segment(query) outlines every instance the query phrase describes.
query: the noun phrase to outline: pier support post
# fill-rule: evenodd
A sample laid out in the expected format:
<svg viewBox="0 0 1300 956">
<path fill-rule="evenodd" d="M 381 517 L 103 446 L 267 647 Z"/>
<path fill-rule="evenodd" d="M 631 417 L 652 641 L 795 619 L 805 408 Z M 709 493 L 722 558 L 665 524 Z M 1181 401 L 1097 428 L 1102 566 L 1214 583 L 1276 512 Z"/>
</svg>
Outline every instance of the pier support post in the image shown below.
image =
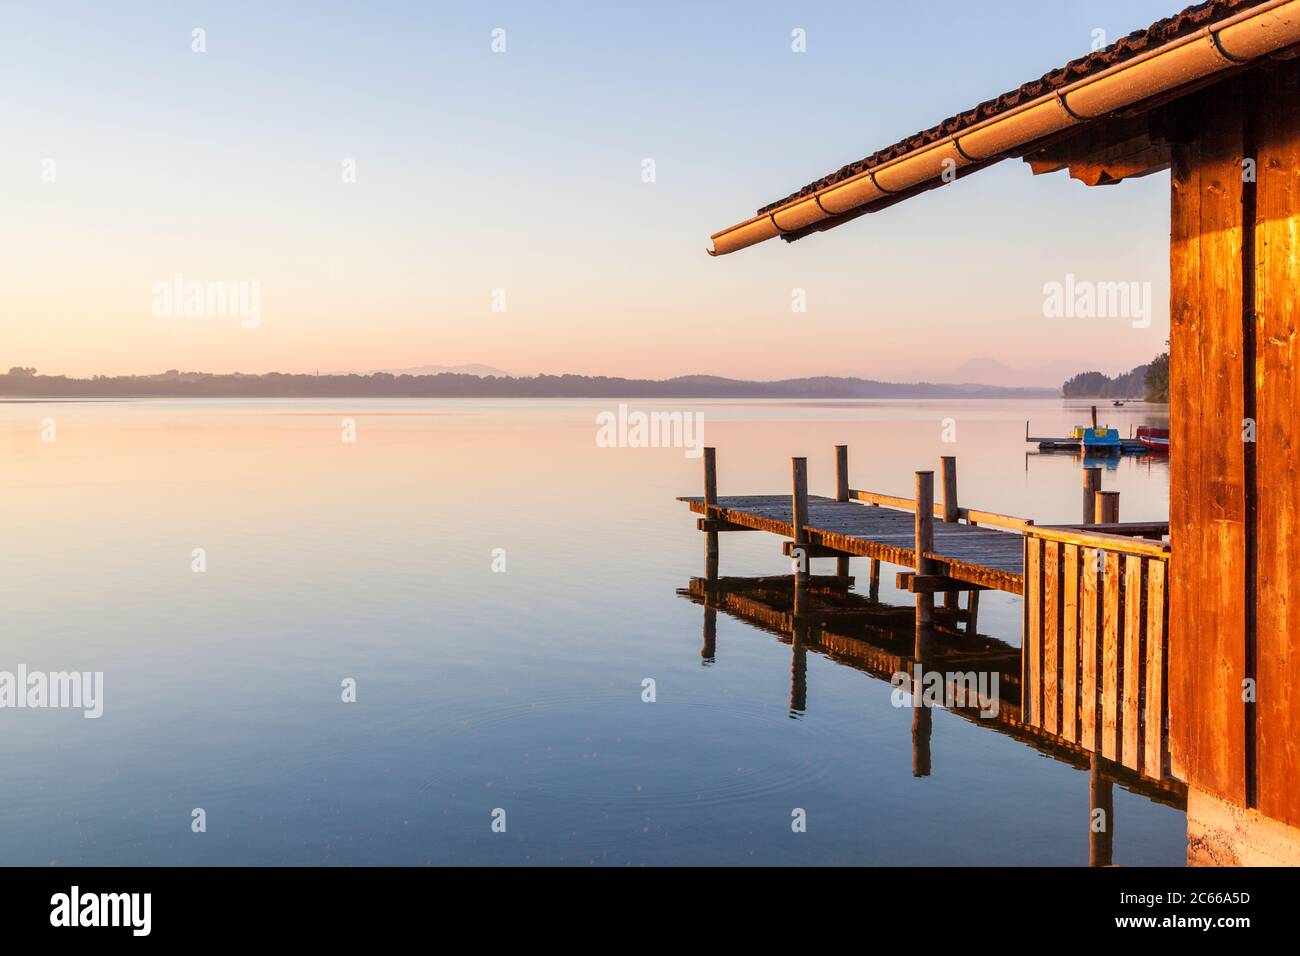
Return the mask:
<svg viewBox="0 0 1300 956">
<path fill-rule="evenodd" d="M 808 519 L 807 458 L 793 457 L 792 462 L 792 515 L 793 535 L 795 547 L 793 556 L 795 561 L 795 588 L 794 611 L 796 615 L 806 610 L 808 572 L 809 574 L 808 540 L 806 527 Z"/>
<path fill-rule="evenodd" d="M 717 503 L 716 447 L 704 447 L 703 452 L 704 474 L 704 498 L 706 506 L 706 517 L 711 519 L 716 517 L 711 510 Z M 717 531 L 707 531 L 706 536 L 706 579 L 715 581 L 718 576 L 719 554 L 719 540 Z"/>
<path fill-rule="evenodd" d="M 880 560 L 871 557 L 869 569 L 869 591 L 868 596 L 870 601 L 875 602 L 879 602 Z"/>
<path fill-rule="evenodd" d="M 836 502 L 847 503 L 849 500 L 848 451 L 848 445 L 836 445 Z M 850 560 L 848 556 L 841 556 L 836 559 L 836 576 L 847 578 L 850 572 Z"/>
<path fill-rule="evenodd" d="M 915 570 L 918 575 L 929 575 L 934 573 L 931 560 L 923 556 L 933 548 L 934 496 L 934 471 L 917 471 L 915 475 L 916 483 L 916 505 L 914 530 Z M 931 625 L 933 621 L 933 594 L 917 592 L 916 597 L 916 619 L 918 627 Z"/>
<path fill-rule="evenodd" d="M 940 460 L 941 464 L 941 477 L 943 498 L 942 503 L 943 523 L 958 523 L 957 481 L 956 460 L 955 456 L 942 456 Z"/>
<path fill-rule="evenodd" d="M 957 473 L 955 456 L 941 456 L 941 478 L 943 523 L 948 524 L 958 523 Z M 959 606 L 959 593 L 954 590 L 944 593 L 944 608 L 956 610 Z"/>
<path fill-rule="evenodd" d="M 1119 523 L 1119 491 L 1098 491 L 1095 496 L 1094 515 L 1093 524 Z"/>
<path fill-rule="evenodd" d="M 1095 496 L 1101 489 L 1101 468 L 1097 466 L 1083 468 L 1083 500 L 1082 523 L 1087 524 L 1093 523 L 1095 512 Z"/>
</svg>

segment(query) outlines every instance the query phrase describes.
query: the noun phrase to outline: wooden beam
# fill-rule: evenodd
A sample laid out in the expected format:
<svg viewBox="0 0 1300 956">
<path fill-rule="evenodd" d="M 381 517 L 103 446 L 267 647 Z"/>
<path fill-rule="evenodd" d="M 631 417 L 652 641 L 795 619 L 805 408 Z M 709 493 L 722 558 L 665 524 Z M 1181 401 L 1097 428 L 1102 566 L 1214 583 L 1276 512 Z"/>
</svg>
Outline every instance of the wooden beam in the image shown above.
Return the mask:
<svg viewBox="0 0 1300 956">
<path fill-rule="evenodd" d="M 786 541 L 782 543 L 782 553 L 787 556 L 793 556 L 796 549 L 802 551 L 806 558 L 825 558 L 834 557 L 838 558 L 847 556 L 845 552 L 818 544 Z"/>
<path fill-rule="evenodd" d="M 942 575 L 930 574 L 919 574 L 904 571 L 896 573 L 896 588 L 917 594 L 926 594 L 988 590 L 988 588 Z"/>
<path fill-rule="evenodd" d="M 697 529 L 701 531 L 716 533 L 721 532 L 754 531 L 759 529 L 752 528 L 742 525 L 737 524 L 721 519 L 714 519 L 702 518 L 697 520 Z"/>
</svg>

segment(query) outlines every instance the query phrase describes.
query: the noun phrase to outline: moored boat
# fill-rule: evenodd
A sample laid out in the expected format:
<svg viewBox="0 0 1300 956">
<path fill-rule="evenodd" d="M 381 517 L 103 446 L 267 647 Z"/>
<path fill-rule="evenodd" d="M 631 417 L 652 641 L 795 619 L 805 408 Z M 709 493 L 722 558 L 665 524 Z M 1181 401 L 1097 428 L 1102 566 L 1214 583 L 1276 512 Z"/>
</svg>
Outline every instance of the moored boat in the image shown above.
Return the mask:
<svg viewBox="0 0 1300 956">
<path fill-rule="evenodd" d="M 1169 429 L 1151 426 L 1138 426 L 1136 436 L 1143 446 L 1154 452 L 1169 453 Z"/>
</svg>

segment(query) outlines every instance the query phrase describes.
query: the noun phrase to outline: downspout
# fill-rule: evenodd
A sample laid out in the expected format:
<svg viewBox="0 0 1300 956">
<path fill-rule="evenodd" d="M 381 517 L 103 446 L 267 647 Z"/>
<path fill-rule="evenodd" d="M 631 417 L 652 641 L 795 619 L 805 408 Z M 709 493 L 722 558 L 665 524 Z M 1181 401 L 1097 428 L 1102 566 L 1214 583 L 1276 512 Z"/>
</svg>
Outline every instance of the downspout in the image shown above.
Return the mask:
<svg viewBox="0 0 1300 956">
<path fill-rule="evenodd" d="M 710 256 L 724 255 L 854 210 L 899 192 L 940 178 L 946 172 L 1004 157 L 1006 153 L 1047 136 L 1096 119 L 1149 98 L 1300 42 L 1300 0 L 1273 0 L 1223 20 L 957 132 L 945 138 L 714 234 Z"/>
</svg>

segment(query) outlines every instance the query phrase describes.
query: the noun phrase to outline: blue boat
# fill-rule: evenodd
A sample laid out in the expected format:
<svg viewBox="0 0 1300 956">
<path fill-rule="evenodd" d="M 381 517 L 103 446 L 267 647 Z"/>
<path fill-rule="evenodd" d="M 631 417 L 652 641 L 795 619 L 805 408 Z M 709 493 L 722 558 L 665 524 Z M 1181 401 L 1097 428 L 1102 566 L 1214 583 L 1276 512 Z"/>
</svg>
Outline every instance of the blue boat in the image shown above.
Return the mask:
<svg viewBox="0 0 1300 956">
<path fill-rule="evenodd" d="M 1076 425 L 1074 429 L 1074 437 L 1081 442 L 1084 452 L 1101 453 L 1120 452 L 1122 445 L 1117 429 L 1102 426 L 1094 427 Z"/>
</svg>

